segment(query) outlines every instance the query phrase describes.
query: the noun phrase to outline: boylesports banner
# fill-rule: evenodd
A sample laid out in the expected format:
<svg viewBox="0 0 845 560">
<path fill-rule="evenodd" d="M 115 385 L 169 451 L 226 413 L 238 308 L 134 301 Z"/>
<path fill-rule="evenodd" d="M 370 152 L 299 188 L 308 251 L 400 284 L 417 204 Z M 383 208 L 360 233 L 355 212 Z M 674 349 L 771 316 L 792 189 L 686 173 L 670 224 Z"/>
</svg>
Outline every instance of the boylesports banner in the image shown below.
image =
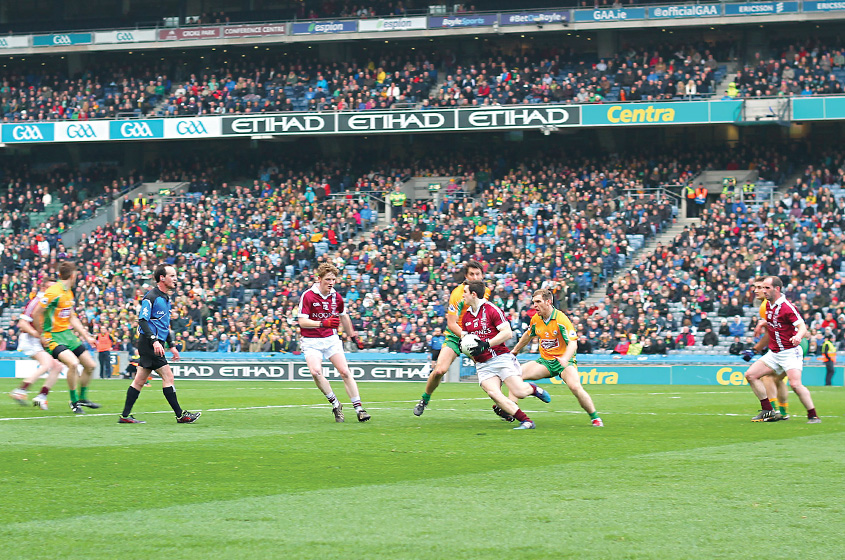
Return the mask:
<svg viewBox="0 0 845 560">
<path fill-rule="evenodd" d="M 169 364 L 176 378 L 191 379 L 250 379 L 292 381 L 304 381 L 313 379 L 307 365 L 302 359 L 295 361 L 256 361 L 252 362 L 230 361 L 223 362 L 207 361 L 188 361 L 184 360 Z M 352 376 L 359 381 L 426 381 L 430 373 L 430 362 L 426 360 L 420 361 L 350 361 L 349 366 Z M 340 380 L 340 375 L 333 366 L 324 364 L 322 373 L 329 380 Z"/>
</svg>

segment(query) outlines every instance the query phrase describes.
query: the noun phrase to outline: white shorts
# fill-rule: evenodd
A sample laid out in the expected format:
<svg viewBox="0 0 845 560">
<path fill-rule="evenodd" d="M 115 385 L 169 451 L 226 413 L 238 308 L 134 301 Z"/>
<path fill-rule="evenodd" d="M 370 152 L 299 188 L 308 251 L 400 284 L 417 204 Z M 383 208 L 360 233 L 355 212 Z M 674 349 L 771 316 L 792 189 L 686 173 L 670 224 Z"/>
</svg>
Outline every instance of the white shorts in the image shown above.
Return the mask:
<svg viewBox="0 0 845 560">
<path fill-rule="evenodd" d="M 777 352 L 767 351 L 759 360 L 779 374 L 784 373 L 789 370 L 797 370 L 801 371 L 803 368 L 803 349 L 799 346 L 793 348 Z"/>
<path fill-rule="evenodd" d="M 31 357 L 40 352 L 45 351 L 39 338 L 34 337 L 26 332 L 20 332 L 17 351 Z"/>
<path fill-rule="evenodd" d="M 335 354 L 344 352 L 343 346 L 339 336 L 335 334 L 324 338 L 311 338 L 301 337 L 301 345 L 303 353 L 307 358 L 310 355 L 318 355 L 321 359 L 328 359 Z"/>
<path fill-rule="evenodd" d="M 498 377 L 503 381 L 508 377 L 521 375 L 521 369 L 517 358 L 511 353 L 496 356 L 485 362 L 481 363 L 476 363 L 476 370 L 479 384 L 493 377 Z"/>
</svg>

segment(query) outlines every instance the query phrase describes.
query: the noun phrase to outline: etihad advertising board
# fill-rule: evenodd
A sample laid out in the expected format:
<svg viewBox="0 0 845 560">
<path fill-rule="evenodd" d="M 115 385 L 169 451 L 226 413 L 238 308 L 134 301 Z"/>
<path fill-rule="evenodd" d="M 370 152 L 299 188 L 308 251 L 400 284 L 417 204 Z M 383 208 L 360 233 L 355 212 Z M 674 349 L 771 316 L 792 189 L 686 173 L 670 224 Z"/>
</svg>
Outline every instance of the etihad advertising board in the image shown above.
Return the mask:
<svg viewBox="0 0 845 560">
<path fill-rule="evenodd" d="M 272 361 L 228 361 L 224 362 L 183 360 L 170 364 L 175 377 L 186 379 L 242 379 L 292 381 L 308 381 L 313 378 L 304 360 L 292 361 L 288 360 Z M 425 381 L 430 373 L 430 361 L 395 360 L 397 361 L 350 361 L 349 367 L 353 377 L 360 381 Z M 338 371 L 330 365 L 323 367 L 323 374 L 327 379 L 334 380 L 341 379 Z"/>
<path fill-rule="evenodd" d="M 486 109 L 441 109 L 424 111 L 390 112 L 361 112 L 314 114 L 307 113 L 278 115 L 223 117 L 222 132 L 223 136 L 244 135 L 292 135 L 340 133 L 439 131 L 499 129 L 513 129 L 578 126 L 581 122 L 581 106 L 546 106 L 525 106 L 501 107 Z"/>
</svg>

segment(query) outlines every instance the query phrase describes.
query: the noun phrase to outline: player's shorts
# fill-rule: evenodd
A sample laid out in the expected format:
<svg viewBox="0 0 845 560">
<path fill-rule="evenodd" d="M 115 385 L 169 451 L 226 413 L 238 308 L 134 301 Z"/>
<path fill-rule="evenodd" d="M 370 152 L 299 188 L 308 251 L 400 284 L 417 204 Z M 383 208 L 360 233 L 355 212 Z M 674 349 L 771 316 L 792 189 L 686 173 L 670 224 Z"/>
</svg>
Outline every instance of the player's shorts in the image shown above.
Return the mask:
<svg viewBox="0 0 845 560">
<path fill-rule="evenodd" d="M 157 370 L 169 364 L 165 356 L 156 355 L 149 337 L 145 336 L 141 336 L 138 340 L 138 348 L 139 360 L 138 365 L 143 368 L 150 370 Z"/>
<path fill-rule="evenodd" d="M 68 350 L 72 351 L 77 357 L 81 356 L 86 351 L 86 347 L 82 343 L 73 333 L 70 329 L 58 332 L 45 332 L 42 336 L 46 344 L 44 348 L 56 359 L 63 351 Z"/>
<path fill-rule="evenodd" d="M 447 334 L 444 342 L 444 346 L 449 348 L 454 351 L 456 355 L 460 356 L 462 353 L 460 349 L 460 339 L 456 336 L 452 334 Z"/>
<path fill-rule="evenodd" d="M 561 376 L 565 368 L 558 359 L 546 359 L 542 357 L 536 360 L 537 363 L 545 367 L 550 373 L 549 377 Z M 572 366 L 577 367 L 577 360 L 573 355 L 573 358 L 569 360 L 567 366 Z"/>
<path fill-rule="evenodd" d="M 503 381 L 507 378 L 513 376 L 521 376 L 521 371 L 519 363 L 516 357 L 510 353 L 495 356 L 486 362 L 476 363 L 476 370 L 479 384 L 493 377 L 497 377 Z"/>
<path fill-rule="evenodd" d="M 301 347 L 304 356 L 314 355 L 319 356 L 321 360 L 330 358 L 337 353 L 343 353 L 343 346 L 339 336 L 335 334 L 322 338 L 313 338 L 301 337 Z"/>
<path fill-rule="evenodd" d="M 44 351 L 44 349 L 39 338 L 37 338 L 27 333 L 21 332 L 19 336 L 17 351 L 22 353 L 29 357 L 32 357 L 36 354 Z"/>
<path fill-rule="evenodd" d="M 775 352 L 768 350 L 759 360 L 779 374 L 784 373 L 789 370 L 803 370 L 803 349 L 799 346 L 793 348 Z"/>
</svg>

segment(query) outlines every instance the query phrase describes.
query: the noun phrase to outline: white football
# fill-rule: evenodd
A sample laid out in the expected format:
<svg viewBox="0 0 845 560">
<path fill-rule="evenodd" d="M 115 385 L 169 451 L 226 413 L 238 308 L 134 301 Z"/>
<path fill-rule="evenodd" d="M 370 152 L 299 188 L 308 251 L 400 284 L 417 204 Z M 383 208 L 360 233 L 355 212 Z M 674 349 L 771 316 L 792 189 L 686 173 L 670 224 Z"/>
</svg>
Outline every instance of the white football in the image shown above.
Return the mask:
<svg viewBox="0 0 845 560">
<path fill-rule="evenodd" d="M 460 348 L 463 353 L 468 356 L 472 357 L 471 353 L 478 345 L 481 339 L 477 335 L 472 333 L 468 333 L 461 339 L 460 344 Z"/>
</svg>

